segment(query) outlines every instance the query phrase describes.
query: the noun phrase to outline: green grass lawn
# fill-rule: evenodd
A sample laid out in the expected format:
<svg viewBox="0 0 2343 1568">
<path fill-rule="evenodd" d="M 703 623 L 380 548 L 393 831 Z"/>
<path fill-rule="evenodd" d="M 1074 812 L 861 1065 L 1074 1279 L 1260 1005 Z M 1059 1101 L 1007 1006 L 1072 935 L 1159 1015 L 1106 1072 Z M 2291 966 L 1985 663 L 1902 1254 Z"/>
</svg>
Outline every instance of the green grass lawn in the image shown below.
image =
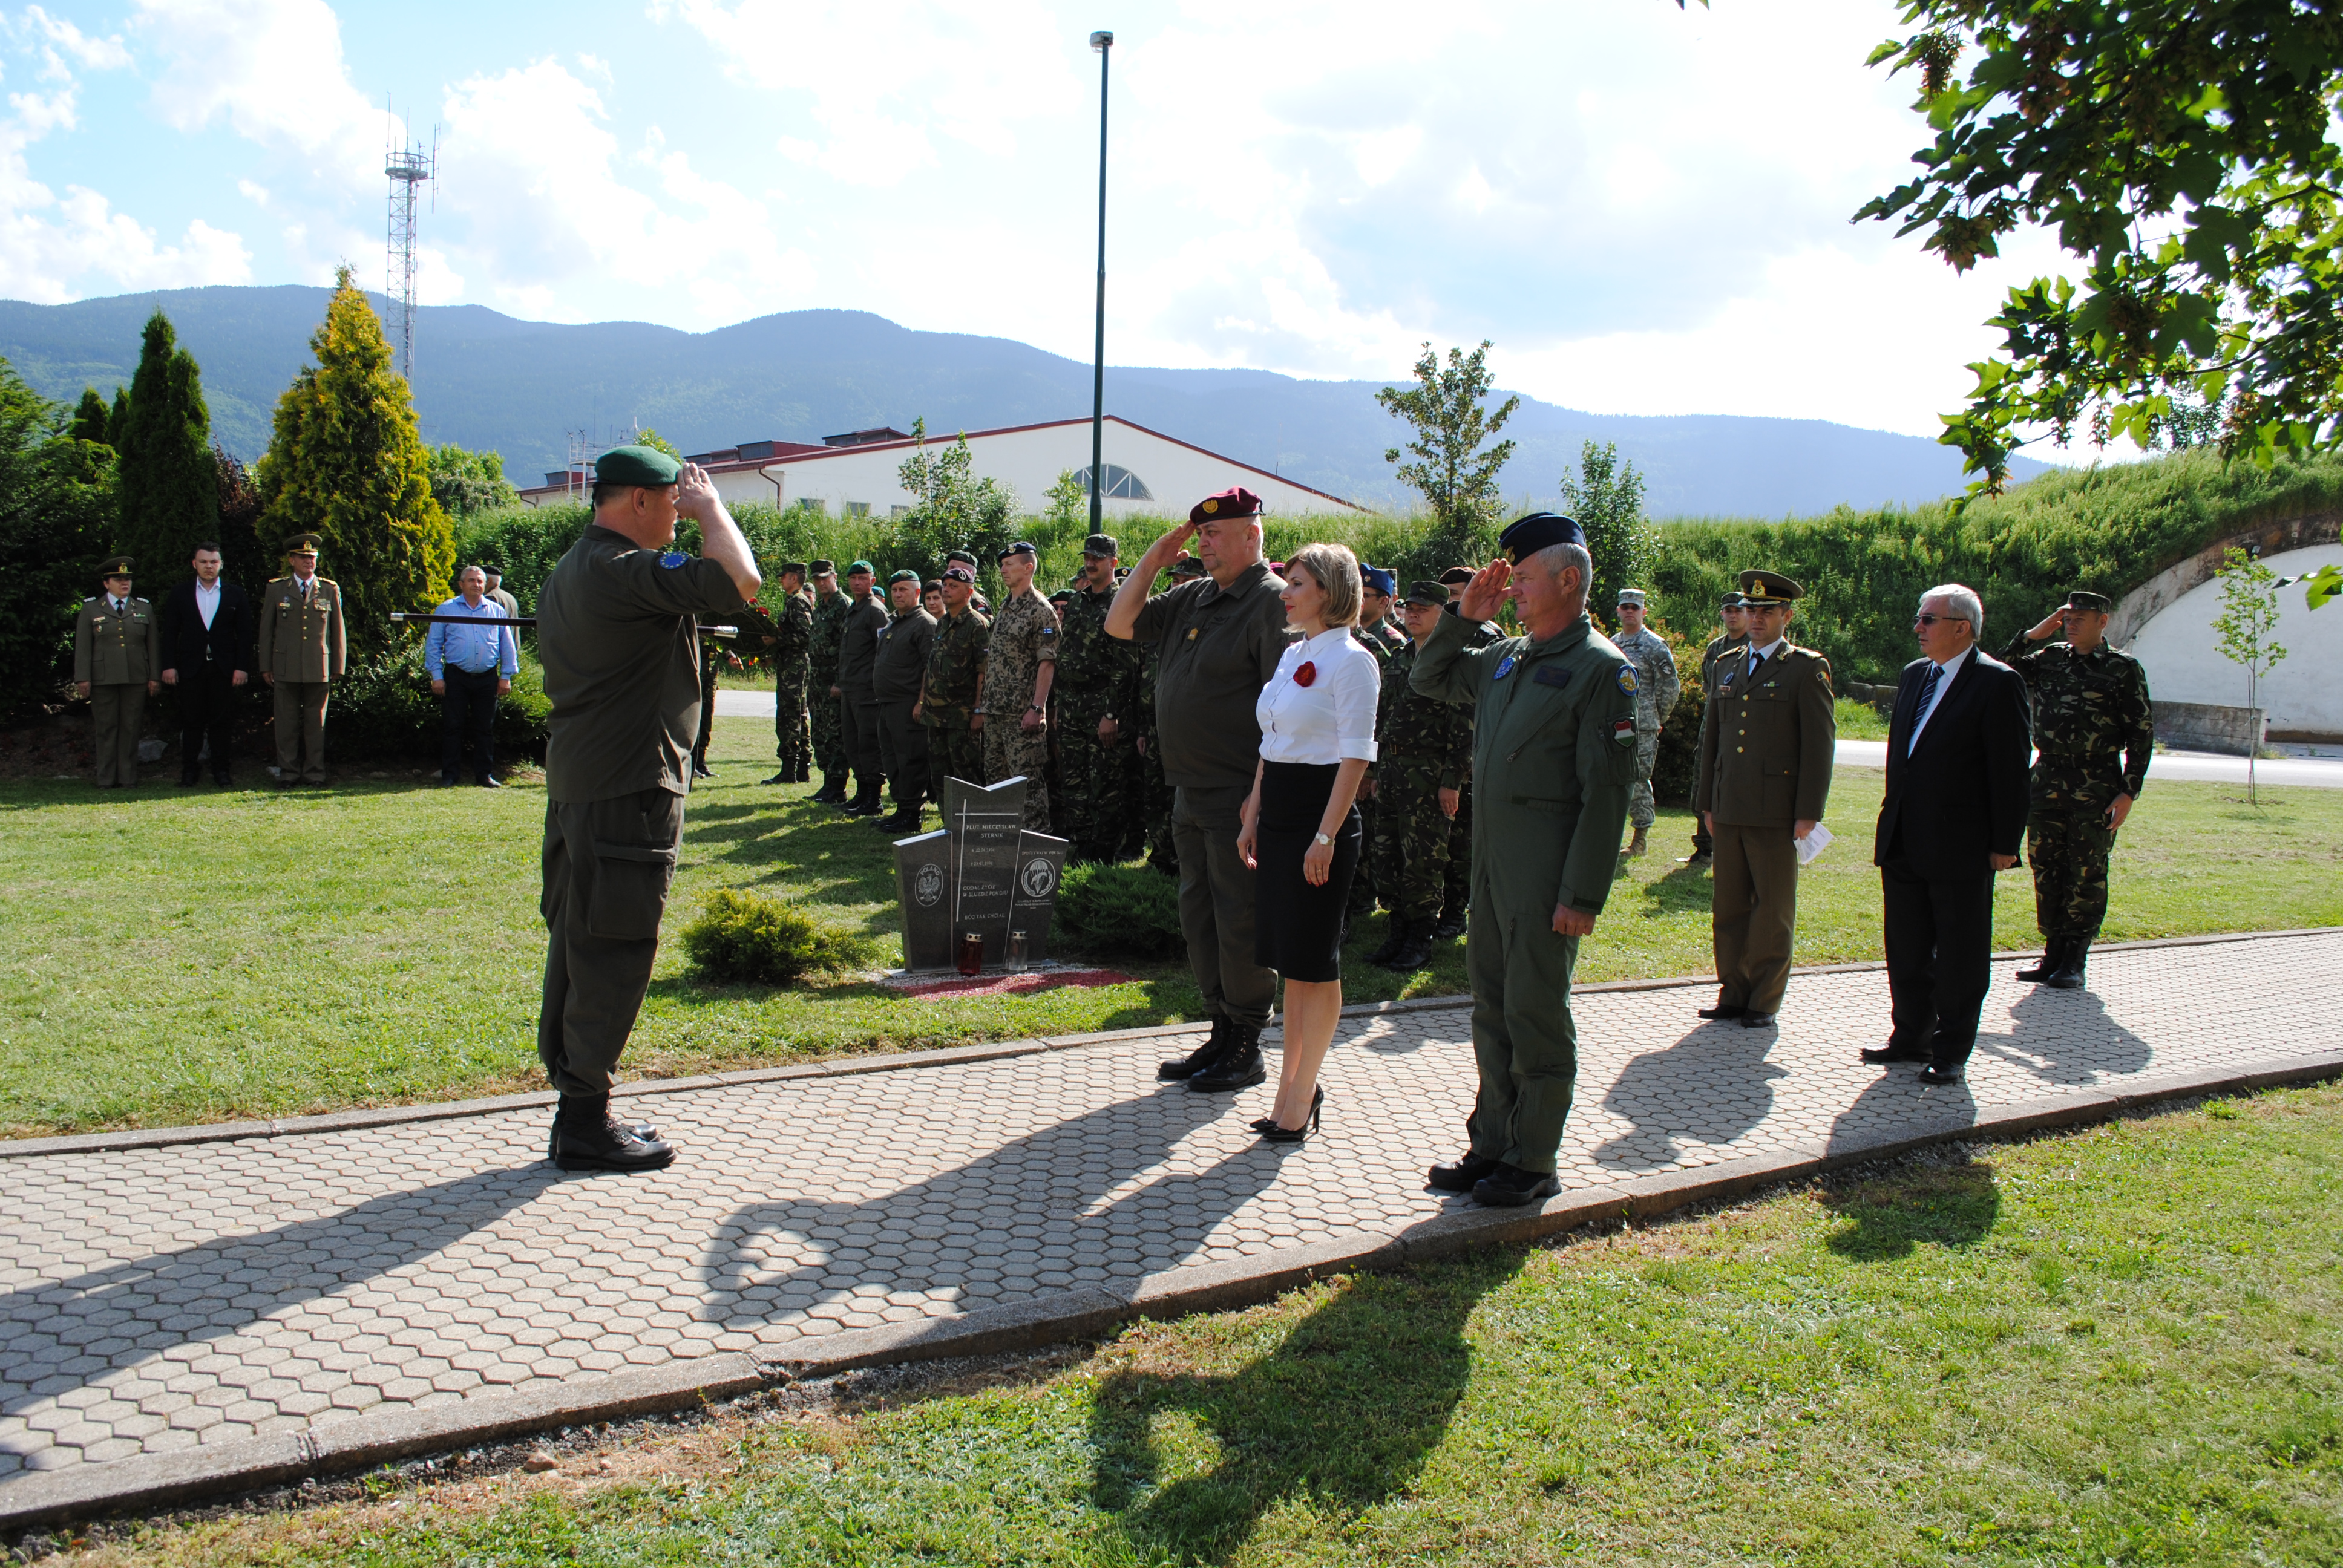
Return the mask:
<svg viewBox="0 0 2343 1568">
<path fill-rule="evenodd" d="M 544 931 L 537 911 L 542 789 L 434 790 L 411 772 L 378 779 L 357 772 L 331 790 L 179 791 L 166 781 L 101 794 L 78 780 L 0 783 L 0 1131 L 27 1133 L 266 1115 L 541 1086 L 533 1040 Z M 1195 1016 L 1199 1000 L 1183 965 L 1115 962 L 1129 983 L 969 1001 L 917 1001 L 866 981 L 780 990 L 696 985 L 670 940 L 628 1057 L 629 1071 L 658 1075 L 801 1060 L 842 1052 L 1151 1024 Z M 2109 939 L 2343 923 L 2343 790 L 2269 790 L 2254 810 L 2222 785 L 2152 783 L 2118 848 Z M 761 719 L 722 720 L 717 779 L 694 793 L 668 929 L 670 938 L 712 889 L 738 886 L 817 901 L 885 940 L 898 931 L 886 836 L 804 801 L 809 787 L 769 788 L 771 734 Z M 1657 826 L 1651 858 L 1629 862 L 1581 962 L 1582 980 L 1698 974 L 1709 967 L 1708 879 L 1673 861 L 1689 850 L 1689 817 L 1672 811 Z M 1805 963 L 1877 958 L 1878 888 L 1867 857 L 1880 775 L 1855 769 L 1840 775 L 1827 819 L 1841 838 L 1809 870 L 1802 890 L 1798 957 Z M 1463 942 L 1443 943 L 1431 968 L 1403 980 L 1363 962 L 1384 930 L 1379 918 L 1355 930 L 1345 989 L 1352 1001 L 1463 991 Z M 2001 879 L 1996 934 L 2007 947 L 2034 941 L 2029 884 L 2022 873 Z"/>
<path fill-rule="evenodd" d="M 1694 1219 L 1387 1276 L 1338 1276 L 1254 1310 L 1146 1326 L 990 1386 L 846 1404 L 809 1417 L 769 1410 L 720 1414 L 696 1436 L 575 1445 L 558 1473 L 476 1481 L 385 1477 L 363 1503 L 152 1530 L 96 1551 L 90 1561 L 131 1564 L 778 1563 L 835 1564 L 1637 1564 L 1986 1565 L 2326 1565 L 2343 1557 L 2343 1092 L 2333 1085 L 2209 1104 L 2026 1143 L 1956 1149 Z"/>
</svg>

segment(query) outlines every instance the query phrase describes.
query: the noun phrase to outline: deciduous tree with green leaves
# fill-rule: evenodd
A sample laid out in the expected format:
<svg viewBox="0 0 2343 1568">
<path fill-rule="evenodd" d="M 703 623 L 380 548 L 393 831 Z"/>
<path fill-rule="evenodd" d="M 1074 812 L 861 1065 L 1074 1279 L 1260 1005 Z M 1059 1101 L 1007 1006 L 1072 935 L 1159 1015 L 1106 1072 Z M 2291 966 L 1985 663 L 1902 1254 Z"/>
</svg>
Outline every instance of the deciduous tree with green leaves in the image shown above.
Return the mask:
<svg viewBox="0 0 2343 1568">
<path fill-rule="evenodd" d="M 1564 509 L 1584 530 L 1594 575 L 1588 601 L 1589 608 L 1606 616 L 1615 608 L 1620 588 L 1651 586 L 1644 580 L 1656 547 L 1656 532 L 1643 512 L 1645 481 L 1631 462 L 1621 462 L 1613 443 L 1583 444 L 1580 476 L 1561 477 L 1560 488 Z"/>
<path fill-rule="evenodd" d="M 2248 677 L 2247 707 L 2258 709 L 2258 683 L 2260 676 L 2287 657 L 2287 650 L 2273 640 L 2279 617 L 2277 575 L 2243 548 L 2229 547 L 2217 578 L 2220 584 L 2220 613 L 2212 624 L 2222 656 L 2245 668 Z M 2248 754 L 2248 801 L 2255 801 L 2255 762 L 2261 737 L 2255 735 Z"/>
<path fill-rule="evenodd" d="M 1383 387 L 1374 396 L 1385 411 L 1410 423 L 1416 433 L 1404 450 L 1415 460 L 1403 463 L 1401 447 L 1387 449 L 1386 461 L 1398 465 L 1397 477 L 1422 494 L 1433 521 L 1429 541 L 1436 552 L 1456 559 L 1477 558 L 1479 546 L 1494 528 L 1501 503 L 1496 477 L 1515 448 L 1507 439 L 1483 449 L 1519 407 L 1519 397 L 1509 397 L 1493 412 L 1483 407 L 1492 389 L 1485 359 L 1492 344 L 1485 340 L 1469 355 L 1452 346 L 1444 367 L 1428 341 L 1413 370 L 1417 384 L 1410 388 Z"/>
<path fill-rule="evenodd" d="M 1011 538 L 1012 521 L 1020 509 L 1015 490 L 990 477 L 976 478 L 972 472 L 972 455 L 963 433 L 939 452 L 929 452 L 923 418 L 914 422 L 915 452 L 899 467 L 899 482 L 919 499 L 895 524 L 905 548 L 917 553 L 928 572 L 940 568 L 946 550 L 966 548 L 988 567 Z"/>
<path fill-rule="evenodd" d="M 1914 155 L 1921 174 L 1862 207 L 1855 218 L 1896 221 L 1959 271 L 1997 253 L 2002 237 L 2029 225 L 2048 228 L 2085 267 L 2081 279 L 2041 278 L 2011 289 L 1991 324 L 2005 334 L 2000 353 L 1974 366 L 1976 388 L 1940 439 L 1964 451 L 1976 490 L 2000 491 L 2013 451 L 2045 434 L 2063 444 L 2079 428 L 2098 443 L 2127 435 L 2149 449 L 2187 434 L 2190 410 L 2221 409 L 2220 451 L 2263 464 L 2343 445 L 2343 149 L 2337 141 L 2338 87 L 2343 85 L 2343 8 L 2327 0 L 1906 0 L 1901 19 L 1913 31 L 1880 45 L 1870 59 L 1915 71 L 1935 141 Z"/>
<path fill-rule="evenodd" d="M 518 503 L 518 491 L 506 477 L 500 454 L 495 451 L 472 451 L 451 442 L 429 447 L 428 463 L 432 496 L 451 518 L 466 518 L 477 512 Z"/>
<path fill-rule="evenodd" d="M 310 342 L 316 363 L 304 368 L 277 402 L 270 447 L 256 468 L 266 507 L 261 528 L 271 551 L 288 535 L 311 530 L 323 538 L 321 570 L 340 583 L 352 642 L 366 648 L 382 647 L 391 633 L 390 611 L 427 611 L 447 597 L 455 554 L 453 525 L 432 494 L 427 455 L 418 434 L 407 385 L 391 367 L 392 355 L 375 313 L 345 266 L 322 325 Z"/>
<path fill-rule="evenodd" d="M 169 320 L 158 310 L 146 323 L 139 362 L 130 388 L 127 417 L 117 442 L 118 546 L 136 558 L 139 569 L 158 588 L 188 560 L 196 543 L 216 538 L 219 520 L 216 468 L 211 453 L 208 417 L 196 360 L 177 344 Z"/>
</svg>

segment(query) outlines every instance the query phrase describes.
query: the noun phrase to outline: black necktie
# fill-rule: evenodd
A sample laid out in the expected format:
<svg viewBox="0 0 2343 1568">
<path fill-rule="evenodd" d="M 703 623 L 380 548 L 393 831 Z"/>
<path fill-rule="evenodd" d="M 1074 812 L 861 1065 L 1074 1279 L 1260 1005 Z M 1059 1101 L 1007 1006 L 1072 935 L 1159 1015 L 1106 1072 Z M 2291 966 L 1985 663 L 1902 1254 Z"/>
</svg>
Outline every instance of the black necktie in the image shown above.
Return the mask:
<svg viewBox="0 0 2343 1568">
<path fill-rule="evenodd" d="M 1924 679 L 1915 714 L 1916 739 L 1918 727 L 1928 715 L 1943 675 L 1943 666 L 1932 662 L 1930 668 Z"/>
<path fill-rule="evenodd" d="M 1755 676 L 1765 660 L 1765 655 L 1753 650 L 1751 656 L 1749 666 L 1745 677 L 1745 686 L 1753 682 Z"/>
</svg>

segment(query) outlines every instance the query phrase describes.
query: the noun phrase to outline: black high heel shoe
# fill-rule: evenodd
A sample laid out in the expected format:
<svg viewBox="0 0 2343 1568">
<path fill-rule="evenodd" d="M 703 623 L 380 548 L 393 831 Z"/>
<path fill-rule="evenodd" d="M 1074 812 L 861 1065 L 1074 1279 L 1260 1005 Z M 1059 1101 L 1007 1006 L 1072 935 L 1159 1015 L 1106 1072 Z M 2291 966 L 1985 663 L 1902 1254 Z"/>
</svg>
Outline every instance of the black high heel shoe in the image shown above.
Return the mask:
<svg viewBox="0 0 2343 1568">
<path fill-rule="evenodd" d="M 1298 1144 L 1318 1130 L 1324 1098 L 1322 1085 L 1315 1089 L 1309 1114 L 1303 1125 L 1294 1129 L 1285 1129 L 1271 1117 L 1254 1123 L 1264 1141 Z"/>
</svg>

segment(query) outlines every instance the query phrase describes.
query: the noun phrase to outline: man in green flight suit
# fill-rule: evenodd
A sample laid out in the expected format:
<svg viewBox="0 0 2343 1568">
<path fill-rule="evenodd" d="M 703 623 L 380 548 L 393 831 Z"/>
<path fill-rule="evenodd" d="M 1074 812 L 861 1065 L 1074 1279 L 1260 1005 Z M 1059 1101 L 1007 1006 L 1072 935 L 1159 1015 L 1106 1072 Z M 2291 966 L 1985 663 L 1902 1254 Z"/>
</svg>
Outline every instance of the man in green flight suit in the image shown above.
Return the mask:
<svg viewBox="0 0 2343 1568">
<path fill-rule="evenodd" d="M 2046 940 L 2044 959 L 2015 977 L 2064 990 L 2084 986 L 2087 954 L 2106 916 L 2109 861 L 2116 836 L 2142 789 L 2153 749 L 2153 713 L 2145 667 L 2106 643 L 2105 631 L 2112 607 L 2106 596 L 2076 589 L 2057 610 L 2012 640 L 2002 657 L 2023 678 L 2033 694 L 2037 759 L 2032 769 L 2026 850 L 2035 882 L 2038 924 Z M 2028 649 L 2063 629 L 2066 640 Z"/>
<path fill-rule="evenodd" d="M 1573 1099 L 1577 1058 L 1570 991 L 1580 941 L 1593 931 L 1613 882 L 1635 763 L 1636 679 L 1633 664 L 1594 628 L 1585 609 L 1593 567 L 1579 524 L 1565 517 L 1539 512 L 1517 520 L 1500 536 L 1500 555 L 1466 585 L 1457 616 L 1437 615 L 1409 678 L 1418 695 L 1475 707 L 1473 778 L 1478 801 L 1466 957 L 1473 1000 L 1472 1024 L 1480 1081 L 1464 1157 L 1430 1169 L 1429 1184 L 1494 1205 L 1525 1206 L 1558 1191 L 1557 1151 Z M 1526 633 L 1473 648 L 1470 634 L 1510 599 Z"/>
<path fill-rule="evenodd" d="M 824 804 L 845 805 L 849 766 L 842 716 L 839 665 L 841 640 L 850 600 L 840 588 L 834 561 L 818 558 L 810 563 L 814 595 L 808 648 L 808 691 L 813 763 L 822 775 L 822 787 L 809 799 Z"/>
<path fill-rule="evenodd" d="M 919 705 L 913 713 L 930 730 L 931 787 L 940 803 L 944 780 L 951 777 L 977 786 L 989 783 L 984 766 L 982 695 L 990 621 L 972 608 L 975 587 L 974 572 L 967 564 L 957 561 L 945 568 L 941 580 L 947 617 L 935 631 Z"/>
<path fill-rule="evenodd" d="M 777 633 L 765 640 L 765 659 L 775 674 L 777 754 L 780 766 L 767 783 L 809 782 L 812 754 L 809 729 L 808 695 L 813 604 L 805 588 L 806 563 L 789 560 L 780 568 L 781 597 L 771 618 Z"/>
<path fill-rule="evenodd" d="M 679 853 L 700 699 L 697 616 L 736 612 L 762 586 L 751 550 L 704 472 L 647 447 L 625 446 L 601 455 L 595 466 L 593 520 L 549 574 L 538 597 L 538 644 L 549 713 L 541 910 L 550 932 L 538 1028 L 538 1052 L 560 1100 L 548 1154 L 562 1170 L 648 1171 L 671 1163 L 674 1151 L 643 1122 L 620 1122 L 608 1114 L 613 1073 L 648 990 L 668 892 Z M 679 514 L 699 522 L 704 554 L 696 559 L 672 548 Z"/>
</svg>

